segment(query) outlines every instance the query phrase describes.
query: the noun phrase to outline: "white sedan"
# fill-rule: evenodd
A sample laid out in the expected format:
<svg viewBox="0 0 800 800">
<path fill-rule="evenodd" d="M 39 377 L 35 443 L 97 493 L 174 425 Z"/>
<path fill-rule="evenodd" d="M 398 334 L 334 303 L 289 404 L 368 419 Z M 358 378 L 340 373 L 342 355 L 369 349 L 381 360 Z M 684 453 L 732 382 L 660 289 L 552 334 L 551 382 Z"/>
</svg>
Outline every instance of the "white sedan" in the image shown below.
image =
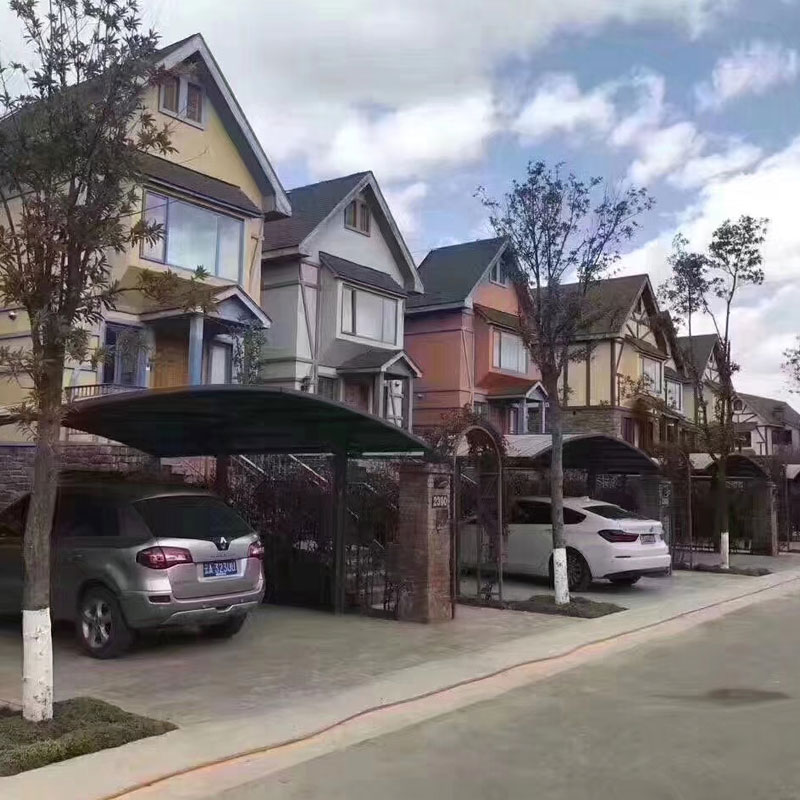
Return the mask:
<svg viewBox="0 0 800 800">
<path fill-rule="evenodd" d="M 618 585 L 634 585 L 642 575 L 663 575 L 669 571 L 671 560 L 660 523 L 606 502 L 585 497 L 581 498 L 564 498 L 564 515 L 569 587 L 575 591 L 585 591 L 593 579 L 607 579 Z M 552 532 L 550 499 L 545 497 L 515 497 L 511 501 L 505 571 L 514 573 L 545 577 L 552 573 Z M 475 526 L 465 526 L 462 530 L 462 563 L 469 563 L 475 550 Z"/>
</svg>

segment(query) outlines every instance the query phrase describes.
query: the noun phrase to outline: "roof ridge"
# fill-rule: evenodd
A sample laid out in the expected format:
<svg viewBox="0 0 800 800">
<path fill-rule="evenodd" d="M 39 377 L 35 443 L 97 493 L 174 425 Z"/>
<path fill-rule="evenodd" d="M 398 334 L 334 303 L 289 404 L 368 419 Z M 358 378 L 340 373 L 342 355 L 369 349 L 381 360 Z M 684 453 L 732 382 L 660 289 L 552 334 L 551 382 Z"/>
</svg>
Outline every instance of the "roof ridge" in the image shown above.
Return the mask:
<svg viewBox="0 0 800 800">
<path fill-rule="evenodd" d="M 343 181 L 349 178 L 359 177 L 363 177 L 371 173 L 371 170 L 367 170 L 349 174 L 347 175 L 306 184 L 292 188 L 288 190 L 289 193 L 338 181 Z"/>
<path fill-rule="evenodd" d="M 472 246 L 472 245 L 504 240 L 507 237 L 501 236 L 491 237 L 481 239 L 476 239 L 471 241 L 456 243 L 448 245 L 442 245 L 442 246 L 430 249 L 428 254 L 454 248 Z"/>
</svg>

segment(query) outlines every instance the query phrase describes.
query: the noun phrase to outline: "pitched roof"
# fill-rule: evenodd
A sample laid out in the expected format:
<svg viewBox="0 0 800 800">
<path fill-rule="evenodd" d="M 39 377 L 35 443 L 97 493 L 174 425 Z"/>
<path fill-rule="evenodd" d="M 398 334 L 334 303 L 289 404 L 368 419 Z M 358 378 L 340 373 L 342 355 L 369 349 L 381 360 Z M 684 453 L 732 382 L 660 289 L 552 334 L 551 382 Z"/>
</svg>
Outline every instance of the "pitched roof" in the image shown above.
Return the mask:
<svg viewBox="0 0 800 800">
<path fill-rule="evenodd" d="M 491 263 L 501 254 L 507 243 L 504 236 L 437 248 L 430 251 L 418 269 L 426 292 L 422 295 L 409 298 L 407 305 L 409 309 L 423 309 L 430 306 L 447 305 L 464 302 Z"/>
<path fill-rule="evenodd" d="M 588 336 L 614 335 L 619 332 L 632 310 L 642 290 L 649 282 L 648 276 L 644 274 L 633 275 L 600 280 L 590 285 L 587 291 L 585 307 L 592 309 L 596 314 L 582 334 Z M 564 284 L 564 289 L 576 291 L 579 284 Z"/>
<path fill-rule="evenodd" d="M 149 154 L 141 154 L 140 158 L 143 171 L 156 183 L 161 183 L 181 189 L 191 194 L 207 198 L 254 216 L 261 216 L 264 212 L 251 201 L 247 195 L 238 186 L 212 177 L 171 161 Z"/>
<path fill-rule="evenodd" d="M 737 392 L 737 397 L 768 424 L 779 427 L 788 426 L 800 428 L 800 414 L 787 403 L 780 400 Z"/>
<path fill-rule="evenodd" d="M 295 188 L 287 192 L 292 208 L 292 216 L 285 219 L 272 221 L 264 225 L 264 237 L 263 252 L 298 246 L 333 210 L 354 188 L 370 174 L 365 171 L 346 176 Z"/>
<path fill-rule="evenodd" d="M 474 308 L 477 313 L 489 322 L 494 325 L 516 331 L 520 330 L 520 321 L 517 315 L 484 306 L 475 303 Z"/>
<path fill-rule="evenodd" d="M 678 345 L 682 351 L 687 362 L 693 366 L 696 374 L 701 378 L 718 341 L 718 336 L 714 334 L 677 337 L 677 341 Z"/>
<path fill-rule="evenodd" d="M 397 295 L 405 297 L 408 292 L 389 275 L 379 271 L 321 251 L 319 257 L 321 263 L 337 276 L 358 284 L 379 289 Z"/>
</svg>

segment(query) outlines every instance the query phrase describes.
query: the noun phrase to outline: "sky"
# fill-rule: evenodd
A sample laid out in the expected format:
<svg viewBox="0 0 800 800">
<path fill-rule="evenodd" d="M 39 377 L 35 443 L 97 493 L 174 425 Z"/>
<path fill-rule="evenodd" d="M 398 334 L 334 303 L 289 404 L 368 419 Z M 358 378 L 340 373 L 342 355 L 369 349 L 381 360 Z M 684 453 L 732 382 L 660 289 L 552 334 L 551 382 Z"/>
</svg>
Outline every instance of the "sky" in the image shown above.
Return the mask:
<svg viewBox="0 0 800 800">
<path fill-rule="evenodd" d="M 704 249 L 718 224 L 745 213 L 770 220 L 764 251 L 765 284 L 743 292 L 734 310 L 732 347 L 741 369 L 736 384 L 742 391 L 787 399 L 800 409 L 800 396 L 791 394 L 780 368 L 783 351 L 800 335 L 800 104 L 800 0 L 417 0 L 141 0 L 144 20 L 159 31 L 165 44 L 199 31 L 204 36 L 286 188 L 367 169 L 373 170 L 418 264 L 431 248 L 491 235 L 476 189 L 500 198 L 532 159 L 564 164 L 581 176 L 599 175 L 613 183 L 646 186 L 656 203 L 618 265 L 620 274 L 648 272 L 655 287 L 665 279 L 672 239 L 680 230 L 695 249 Z M 4 0 L 0 1 L 0 59 L 20 54 L 20 42 Z M 712 330 L 707 320 L 698 330 Z"/>
</svg>

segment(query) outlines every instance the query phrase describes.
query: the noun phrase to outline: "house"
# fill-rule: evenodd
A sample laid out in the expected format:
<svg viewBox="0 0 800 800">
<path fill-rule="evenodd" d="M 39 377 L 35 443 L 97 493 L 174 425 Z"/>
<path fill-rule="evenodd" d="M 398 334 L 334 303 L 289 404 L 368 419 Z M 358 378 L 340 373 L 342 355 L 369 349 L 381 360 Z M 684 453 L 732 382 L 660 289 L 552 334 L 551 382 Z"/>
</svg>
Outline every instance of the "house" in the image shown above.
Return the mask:
<svg viewBox="0 0 800 800">
<path fill-rule="evenodd" d="M 755 455 L 770 456 L 784 452 L 800 450 L 800 415 L 785 401 L 737 392 L 733 404 L 733 418 L 739 449 L 752 451 Z"/>
<path fill-rule="evenodd" d="M 510 281 L 513 255 L 505 238 L 493 238 L 434 249 L 423 259 L 419 271 L 426 290 L 424 294 L 409 298 L 406 314 L 405 348 L 423 372 L 416 388 L 415 427 L 429 428 L 441 423 L 443 415 L 468 405 L 486 417 L 504 434 L 541 433 L 546 431 L 546 396 L 539 381 L 539 372 L 530 359 L 519 334 L 519 310 L 516 292 Z"/>
<path fill-rule="evenodd" d="M 686 376 L 683 352 L 679 349 L 669 316 L 661 311 L 648 276 L 643 274 L 601 280 L 589 287 L 587 305 L 592 314 L 586 330 L 572 348 L 573 357 L 566 366 L 561 382 L 565 430 L 572 432 L 598 432 L 617 436 L 637 446 L 646 448 L 658 442 L 675 441 L 686 434 L 693 415 L 691 383 Z"/>
<path fill-rule="evenodd" d="M 265 224 L 261 263 L 260 303 L 272 322 L 268 344 L 263 353 L 262 378 L 266 383 L 309 391 L 347 403 L 409 429 L 413 418 L 414 383 L 421 371 L 404 349 L 404 320 L 406 299 L 422 291 L 420 276 L 372 172 L 363 172 L 294 189 L 289 192 L 293 216 Z"/>
<path fill-rule="evenodd" d="M 144 106 L 161 123 L 171 122 L 174 153 L 163 157 L 143 155 L 146 178 L 141 190 L 142 215 L 165 226 L 162 240 L 110 256 L 113 278 L 126 290 L 116 304 L 91 331 L 94 345 L 104 345 L 110 356 L 103 364 L 68 363 L 63 380 L 68 397 L 76 399 L 137 388 L 231 382 L 234 377 L 232 345 L 243 324 L 268 328 L 270 321 L 259 305 L 263 221 L 290 215 L 289 199 L 202 36 L 196 34 L 160 50 L 157 62 L 167 71 L 162 83 L 144 89 Z M 144 270 L 169 271 L 188 279 L 199 265 L 211 273 L 207 283 L 216 288 L 214 310 L 206 314 L 154 305 L 137 287 Z M 28 321 L 22 309 L 0 309 L 0 336 L 6 345 L 24 345 L 29 339 Z M 29 387 L 10 379 L 0 383 L 0 406 L 22 401 Z M 0 435 L 17 442 L 24 434 L 10 426 L 0 429 Z"/>
<path fill-rule="evenodd" d="M 692 417 L 696 424 L 701 424 L 701 403 L 696 403 L 694 395 L 694 385 L 695 377 L 702 385 L 702 402 L 706 409 L 707 421 L 711 424 L 717 417 L 716 402 L 720 383 L 719 368 L 722 352 L 719 338 L 716 333 L 679 337 L 677 341 L 686 363 L 686 372 L 690 385 L 690 400 L 694 406 Z"/>
</svg>

